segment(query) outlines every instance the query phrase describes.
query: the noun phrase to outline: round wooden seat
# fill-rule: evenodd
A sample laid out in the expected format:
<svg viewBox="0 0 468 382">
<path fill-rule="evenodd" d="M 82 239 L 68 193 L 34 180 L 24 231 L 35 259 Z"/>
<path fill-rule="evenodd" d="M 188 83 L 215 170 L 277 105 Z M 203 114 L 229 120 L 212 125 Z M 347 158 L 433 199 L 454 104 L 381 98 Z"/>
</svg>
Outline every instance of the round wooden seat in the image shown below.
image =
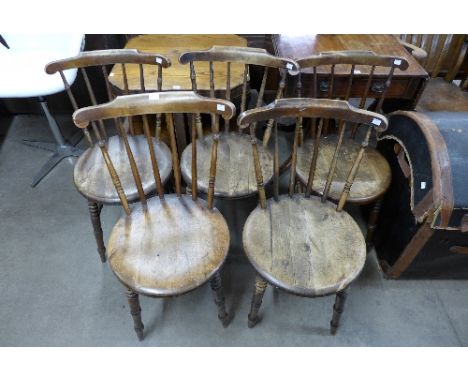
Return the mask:
<svg viewBox="0 0 468 382">
<path fill-rule="evenodd" d="M 348 201 L 358 203 L 367 203 L 377 199 L 385 193 L 389 186 L 391 181 L 391 171 L 389 165 L 383 156 L 374 148 L 367 147 L 365 151 L 349 194 Z M 329 197 L 334 200 L 339 200 L 344 186 L 350 170 L 361 145 L 353 140 L 344 138 L 340 150 L 334 177 L 330 188 Z M 328 174 L 336 146 L 338 137 L 335 135 L 329 135 L 321 138 L 319 153 L 317 160 L 316 171 L 314 176 L 313 189 L 317 193 L 322 194 L 326 183 Z M 299 179 L 303 184 L 307 184 L 312 157 L 313 153 L 314 141 L 310 139 L 305 141 L 298 149 L 298 155 L 296 171 Z"/>
<path fill-rule="evenodd" d="M 277 203 L 272 199 L 267 200 L 267 209 L 256 208 L 247 219 L 243 232 L 243 242 L 245 251 L 249 259 L 260 275 L 274 285 L 296 294 L 310 297 L 328 295 L 344 289 L 357 277 L 364 265 L 366 257 L 366 244 L 360 228 L 350 215 L 343 211 L 336 212 L 336 205 L 328 201 L 322 204 L 319 198 L 312 196 L 309 200 L 299 193 L 290 197 L 284 194 Z"/>
<path fill-rule="evenodd" d="M 194 289 L 209 280 L 221 266 L 226 258 L 229 246 L 229 230 L 225 220 L 217 209 L 209 210 L 205 201 L 200 199 L 195 202 L 187 195 L 166 195 L 162 201 L 157 197 L 149 199 L 146 212 L 140 204 L 134 208 L 130 216 L 122 216 L 112 230 L 108 244 L 108 260 L 111 268 L 122 283 L 138 293 L 156 297 L 178 295 Z"/>
<path fill-rule="evenodd" d="M 252 147 L 250 135 L 231 132 L 220 134 L 217 157 L 217 167 L 215 187 L 215 196 L 232 198 L 241 197 L 245 197 L 256 193 L 257 189 L 252 152 Z M 197 155 L 197 175 L 199 191 L 207 193 L 208 189 L 212 140 L 211 133 L 196 141 Z M 273 155 L 258 144 L 260 162 L 262 167 L 262 171 L 264 183 L 271 181 L 273 174 Z M 191 184 L 191 163 L 192 147 L 191 144 L 185 148 L 181 158 L 181 169 L 182 175 L 187 184 Z"/>
<path fill-rule="evenodd" d="M 79 192 L 89 199 L 103 203 L 119 203 L 120 199 L 110 176 L 99 146 L 95 145 L 84 152 L 79 158 L 74 169 L 74 182 Z M 106 143 L 109 154 L 115 167 L 126 196 L 130 202 L 138 199 L 138 194 L 123 141 L 117 136 L 111 136 Z M 142 182 L 143 189 L 146 194 L 156 189 L 147 140 L 144 136 L 128 136 L 128 140 L 138 168 Z M 163 184 L 168 178 L 172 169 L 171 153 L 166 144 L 153 139 L 157 159 L 161 178 Z"/>
</svg>

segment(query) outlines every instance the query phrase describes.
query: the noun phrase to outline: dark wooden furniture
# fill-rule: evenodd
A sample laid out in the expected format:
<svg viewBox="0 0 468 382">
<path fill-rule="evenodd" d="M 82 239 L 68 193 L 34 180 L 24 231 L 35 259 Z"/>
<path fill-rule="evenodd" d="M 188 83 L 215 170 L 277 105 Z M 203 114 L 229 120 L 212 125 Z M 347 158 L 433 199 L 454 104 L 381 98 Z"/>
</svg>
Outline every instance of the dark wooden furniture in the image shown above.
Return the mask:
<svg viewBox="0 0 468 382">
<path fill-rule="evenodd" d="M 462 66 L 466 60 L 468 45 L 468 41 L 466 41 L 466 35 L 402 35 L 401 43 L 426 69 L 430 74 L 431 77 L 424 90 L 415 109 L 422 112 L 449 111 L 457 112 L 460 111 L 468 111 L 468 68 L 462 69 Z M 458 86 L 452 82 L 456 79 L 460 80 L 460 86 Z"/>
<path fill-rule="evenodd" d="M 346 92 L 341 98 L 348 101 L 352 95 L 357 98 L 359 90 L 359 108 L 367 108 L 380 113 L 386 96 L 392 85 L 395 70 L 404 71 L 408 69 L 408 63 L 404 57 L 380 55 L 366 51 L 333 51 L 311 56 L 297 60 L 301 70 L 297 84 L 298 96 L 302 96 L 318 98 L 325 89 L 326 96 L 331 99 L 337 97 L 336 93 L 341 94 L 337 86 L 345 86 Z M 350 169 L 351 169 L 360 149 L 360 145 L 356 140 L 356 136 L 359 132 L 359 125 L 354 125 L 349 129 L 349 135 L 345 135 L 345 121 L 340 121 L 336 134 L 328 134 L 328 121 L 311 120 L 308 127 L 309 137 L 302 144 L 302 134 L 299 140 L 296 171 L 298 179 L 303 185 L 307 184 L 312 161 L 315 169 L 313 191 L 324 197 L 338 200 Z M 368 224 L 366 243 L 370 245 L 378 216 L 382 196 L 390 184 L 391 177 L 389 165 L 380 153 L 372 147 L 366 147 L 359 170 L 356 176 L 348 198 L 349 202 L 361 204 L 375 203 Z M 337 68 L 345 65 L 349 67 L 349 72 L 345 78 L 337 79 Z M 375 72 L 380 73 L 383 85 L 379 89 L 373 87 Z M 312 79 L 303 87 L 303 73 L 306 77 L 312 71 Z M 329 173 L 330 166 L 336 164 L 336 172 Z M 314 149 L 315 145 L 320 146 L 320 150 Z"/>
<path fill-rule="evenodd" d="M 358 276 L 364 265 L 366 256 L 365 240 L 358 225 L 343 209 L 370 137 L 371 129 L 385 130 L 387 123 L 386 118 L 377 113 L 353 108 L 347 101 L 322 99 L 291 98 L 278 100 L 269 105 L 242 113 L 237 120 L 240 127 L 246 128 L 258 122 L 285 117 L 293 117 L 296 121 L 288 195 L 279 195 L 279 157 L 276 143 L 274 157 L 274 198 L 266 199 L 263 177 L 258 157 L 258 143 L 252 134 L 252 145 L 259 198 L 259 205 L 248 217 L 243 230 L 243 242 L 246 255 L 258 273 L 248 320 L 249 327 L 253 327 L 258 321 L 258 312 L 268 282 L 288 292 L 302 296 L 314 297 L 337 294 L 331 326 L 332 335 L 336 332 L 346 296 L 346 288 Z M 314 173 L 314 166 L 311 166 L 310 175 L 304 195 L 295 193 L 297 153 L 300 127 L 300 120 L 309 118 L 338 119 L 344 121 L 366 125 L 366 132 L 357 156 L 349 172 L 337 205 L 323 197 L 312 196 Z M 275 122 L 273 135 L 276 140 L 278 126 Z M 332 163 L 329 170 L 332 174 L 335 170 L 336 163 Z M 329 181 L 325 187 L 331 186 Z"/>
<path fill-rule="evenodd" d="M 276 98 L 281 98 L 283 94 L 287 73 L 298 74 L 298 64 L 292 60 L 281 58 L 271 55 L 263 49 L 215 46 L 208 50 L 200 51 L 193 51 L 182 53 L 178 61 L 182 64 L 189 64 L 192 83 L 192 90 L 198 91 L 198 73 L 208 72 L 210 81 L 210 97 L 218 96 L 229 100 L 236 96 L 232 93 L 231 81 L 233 65 L 241 65 L 243 69 L 242 82 L 242 91 L 240 95 L 240 113 L 247 109 L 247 97 L 249 77 L 249 66 L 261 67 L 263 71 L 263 78 L 255 106 L 260 107 L 262 103 L 269 72 L 279 70 L 281 79 L 278 86 Z M 254 167 L 251 154 L 251 143 L 248 135 L 232 131 L 227 123 L 219 137 L 218 169 L 219 175 L 215 190 L 215 197 L 234 198 L 246 197 L 256 193 L 255 176 Z M 203 135 L 200 119 L 198 115 L 195 120 L 198 134 L 197 151 L 201 159 L 198 163 L 198 189 L 206 194 L 209 187 L 209 171 L 205 164 L 210 156 L 210 150 L 213 134 Z M 258 151 L 265 182 L 269 183 L 273 175 L 273 156 L 269 148 L 261 146 Z M 191 184 L 191 151 L 192 143 L 185 148 L 182 154 L 181 161 L 182 174 L 186 183 Z M 266 126 L 265 134 L 271 134 L 272 120 Z M 224 66 L 224 71 L 219 66 L 216 72 L 220 76 L 215 78 L 215 65 Z"/>
<path fill-rule="evenodd" d="M 408 67 L 405 71 L 395 70 L 392 83 L 387 91 L 386 98 L 397 101 L 392 106 L 393 110 L 401 108 L 413 109 L 416 104 L 428 78 L 428 74 L 414 58 L 401 45 L 396 37 L 391 35 L 340 35 L 336 34 L 326 35 L 307 34 L 301 35 L 290 35 L 282 34 L 273 36 L 273 43 L 276 54 L 282 57 L 288 57 L 296 60 L 323 52 L 348 50 L 355 51 L 371 51 L 379 55 L 395 56 L 404 58 L 408 63 Z M 347 90 L 347 81 L 350 71 L 350 65 L 338 65 L 335 69 L 335 93 L 337 97 L 345 97 Z M 382 88 L 388 72 L 385 68 L 375 70 L 372 88 L 377 90 Z M 361 97 L 363 88 L 357 84 L 351 88 L 350 97 Z M 303 77 L 303 86 L 307 89 L 312 78 L 312 70 L 304 71 L 310 75 Z M 359 74 L 366 78 L 370 73 L 370 66 Z M 327 90 L 326 88 L 319 93 L 319 97 L 327 97 Z M 323 67 L 323 73 L 328 74 L 329 70 Z M 322 74 L 319 69 L 318 74 Z"/>
<path fill-rule="evenodd" d="M 170 140 L 176 194 L 165 194 L 159 178 L 159 162 L 152 157 L 151 161 L 159 196 L 148 200 L 143 192 L 139 192 L 139 202 L 130 207 L 126 191 L 122 186 L 119 173 L 103 141 L 98 144 L 125 213 L 114 226 L 108 244 L 108 256 L 110 267 L 126 288 L 135 330 L 139 339 L 143 340 L 143 325 L 141 319 L 138 294 L 154 297 L 176 296 L 190 291 L 210 280 L 218 310 L 218 316 L 225 327 L 228 323 L 219 271 L 227 255 L 229 244 L 229 233 L 226 221 L 213 205 L 216 172 L 219 123 L 220 115 L 226 122 L 235 114 L 235 106 L 229 101 L 201 97 L 193 92 L 165 92 L 161 93 L 122 96 L 107 104 L 82 109 L 74 113 L 74 120 L 77 126 L 85 129 L 91 122 L 108 119 L 164 113 L 166 117 L 166 127 Z M 210 114 L 214 116 L 214 137 L 211 148 L 210 175 L 210 187 L 208 191 L 208 202 L 197 197 L 197 161 L 196 144 L 192 153 L 192 195 L 183 195 L 173 119 L 173 113 L 186 113 L 189 117 L 198 114 Z M 127 154 L 137 188 L 142 190 L 142 184 L 138 179 L 138 168 L 132 165 L 132 151 L 128 150 Z M 147 145 L 152 148 L 152 138 L 147 134 Z M 192 126 L 192 138 L 196 140 L 195 125 Z"/>
<path fill-rule="evenodd" d="M 389 119 L 389 128 L 379 139 L 378 148 L 389 162 L 392 170 L 392 182 L 389 190 L 383 200 L 381 216 L 376 232 L 375 247 L 382 271 L 388 278 L 468 278 L 468 216 L 467 212 L 468 200 L 466 177 L 468 170 L 466 155 L 468 148 L 468 112 L 442 112 L 420 113 L 414 112 L 394 112 Z"/>
<path fill-rule="evenodd" d="M 145 143 L 147 139 L 143 136 L 126 136 L 125 129 L 129 128 L 133 132 L 133 124 L 132 119 L 128 119 L 126 128 L 123 121 L 115 118 L 113 127 L 117 129 L 117 135 L 110 135 L 103 121 L 93 122 L 91 129 L 83 129 L 89 147 L 79 158 L 74 168 L 74 180 L 76 188 L 87 200 L 98 251 L 102 262 L 106 261 L 106 252 L 100 218 L 100 214 L 103 204 L 110 204 L 119 203 L 119 196 L 106 169 L 105 161 L 100 153 L 99 144 L 105 142 L 109 156 L 114 162 L 120 174 L 120 181 L 130 203 L 136 201 L 141 193 L 148 195 L 156 190 L 156 186 L 149 158 L 156 157 L 159 164 L 160 173 L 159 180 L 163 185 L 171 174 L 171 158 L 170 151 L 166 144 L 161 141 L 159 132 L 152 141 L 153 145 L 148 147 Z M 162 79 L 162 69 L 170 66 L 170 61 L 165 57 L 158 54 L 139 52 L 135 50 L 121 49 L 84 52 L 77 56 L 49 63 L 46 68 L 48 74 L 60 73 L 74 110 L 78 110 L 79 106 L 69 85 L 63 73 L 67 70 L 74 68 L 79 68 L 84 79 L 89 97 L 89 104 L 96 105 L 95 88 L 89 79 L 87 72 L 90 68 L 99 70 L 106 86 L 109 102 L 115 97 L 109 83 L 107 65 L 117 65 L 124 74 L 124 92 L 128 92 L 127 68 L 136 68 L 139 74 L 139 91 L 144 92 L 148 83 L 143 74 L 148 67 L 155 67 L 158 74 L 155 80 L 157 89 L 161 89 Z M 160 132 L 160 122 L 161 116 L 156 116 L 157 125 L 156 130 Z M 134 179 L 133 166 L 138 167 L 138 179 Z M 144 128 L 146 136 L 150 134 L 147 119 Z M 132 153 L 130 162 L 123 160 L 128 153 Z M 141 183 L 141 189 L 137 186 Z"/>
</svg>

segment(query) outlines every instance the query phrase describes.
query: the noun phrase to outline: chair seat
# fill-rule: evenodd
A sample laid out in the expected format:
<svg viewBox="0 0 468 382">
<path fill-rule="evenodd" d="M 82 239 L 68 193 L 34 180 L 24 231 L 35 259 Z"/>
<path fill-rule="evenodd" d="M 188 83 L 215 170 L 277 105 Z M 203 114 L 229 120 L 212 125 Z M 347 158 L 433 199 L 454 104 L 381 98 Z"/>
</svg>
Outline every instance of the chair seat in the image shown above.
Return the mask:
<svg viewBox="0 0 468 382">
<path fill-rule="evenodd" d="M 257 189 L 252 152 L 252 147 L 250 135 L 231 132 L 220 134 L 217 157 L 217 168 L 215 186 L 215 196 L 232 198 L 241 197 L 245 197 L 256 193 Z M 203 137 L 196 142 L 197 154 L 197 182 L 199 191 L 207 193 L 208 189 L 212 140 L 212 134 Z M 259 141 L 258 148 L 264 183 L 268 183 L 272 179 L 273 173 L 273 156 L 269 150 L 265 150 Z M 192 147 L 190 143 L 185 149 L 181 158 L 181 169 L 182 175 L 187 184 L 191 184 L 191 163 Z"/>
<path fill-rule="evenodd" d="M 247 219 L 243 231 L 243 244 L 247 256 L 260 275 L 273 284 L 292 293 L 310 297 L 328 295 L 344 289 L 358 276 L 364 265 L 366 257 L 365 240 L 359 227 L 350 215 L 343 211 L 336 212 L 336 205 L 328 201 L 322 204 L 318 197 L 312 196 L 308 199 L 298 193 L 290 197 L 284 194 L 277 203 L 272 199 L 267 200 L 267 209 L 256 208 Z"/>
<path fill-rule="evenodd" d="M 83 153 L 79 158 L 74 169 L 74 181 L 78 191 L 87 198 L 100 203 L 119 203 L 119 198 L 112 181 L 99 146 L 95 145 Z M 138 191 L 131 170 L 124 144 L 119 136 L 111 136 L 107 142 L 107 148 L 126 195 L 129 201 L 134 201 L 138 199 Z M 138 168 L 142 182 L 144 193 L 148 194 L 156 189 L 155 181 L 150 158 L 148 144 L 144 136 L 129 136 L 128 140 Z M 167 180 L 171 172 L 172 167 L 171 152 L 165 143 L 153 139 L 161 179 L 163 183 Z"/>
<path fill-rule="evenodd" d="M 425 112 L 439 111 L 468 112 L 468 92 L 464 91 L 454 83 L 448 82 L 441 78 L 433 78 L 427 82 L 427 84 L 416 107 L 417 111 Z"/>
<path fill-rule="evenodd" d="M 229 248 L 229 231 L 225 220 L 217 209 L 209 210 L 205 201 L 200 199 L 193 201 L 190 196 L 183 195 L 179 198 L 174 194 L 165 196 L 163 202 L 157 197 L 148 200 L 148 207 L 146 211 L 139 204 L 133 209 L 131 215 L 121 217 L 112 230 L 108 245 L 108 258 L 110 266 L 120 281 L 136 292 L 151 296 L 172 296 L 187 292 L 201 285 L 211 278 L 224 262 Z"/>
<path fill-rule="evenodd" d="M 384 194 L 391 182 L 391 171 L 389 165 L 383 156 L 375 148 L 367 147 L 365 151 L 349 194 L 348 201 L 356 203 L 367 203 L 375 200 Z M 329 197 L 334 200 L 339 200 L 342 191 L 351 168 L 360 148 L 360 144 L 353 140 L 344 138 L 340 150 L 334 177 L 330 188 Z M 329 135 L 321 138 L 321 141 L 316 170 L 314 177 L 313 190 L 319 194 L 322 194 L 326 183 L 328 174 L 336 146 L 338 137 L 335 135 Z M 314 140 L 309 139 L 305 141 L 298 149 L 298 152 L 296 172 L 299 179 L 303 184 L 307 184 L 313 152 Z"/>
</svg>

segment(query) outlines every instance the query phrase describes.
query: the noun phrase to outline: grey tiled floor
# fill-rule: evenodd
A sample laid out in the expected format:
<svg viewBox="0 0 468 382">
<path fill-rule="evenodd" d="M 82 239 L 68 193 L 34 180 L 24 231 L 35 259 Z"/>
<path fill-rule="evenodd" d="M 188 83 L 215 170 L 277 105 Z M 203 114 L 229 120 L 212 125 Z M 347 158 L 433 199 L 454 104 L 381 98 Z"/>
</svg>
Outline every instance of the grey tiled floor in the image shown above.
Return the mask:
<svg viewBox="0 0 468 382">
<path fill-rule="evenodd" d="M 276 346 L 459 346 L 468 344 L 468 281 L 392 281 L 383 279 L 378 269 L 373 251 L 369 254 L 365 269 L 351 289 L 340 328 L 336 336 L 329 335 L 328 324 L 331 317 L 333 298 L 303 299 L 268 287 L 261 310 L 263 319 L 255 329 L 247 329 L 247 322 L 254 272 L 243 256 L 237 234 L 232 236 L 233 246 L 230 260 L 222 272 L 228 308 L 235 316 L 226 330 L 219 323 L 209 287 L 205 286 L 181 297 L 159 300 L 142 297 L 141 301 L 146 337 L 141 344 L 136 340 L 123 289 L 106 264 L 102 265 L 97 255 L 85 199 L 75 191 L 72 181 L 72 163 L 65 160 L 34 189 L 29 187 L 30 180 L 50 154 L 20 144 L 22 138 L 51 138 L 45 120 L 40 116 L 17 116 L 13 120 L 0 150 L 0 328 L 0 346 Z M 104 207 L 102 216 L 105 238 L 120 214 L 120 207 Z M 241 212 L 236 208 L 225 208 L 232 222 L 237 217 L 237 226 L 242 224 Z M 68 135 L 71 129 L 69 116 L 58 119 Z M 359 212 L 353 211 L 358 220 Z"/>
</svg>

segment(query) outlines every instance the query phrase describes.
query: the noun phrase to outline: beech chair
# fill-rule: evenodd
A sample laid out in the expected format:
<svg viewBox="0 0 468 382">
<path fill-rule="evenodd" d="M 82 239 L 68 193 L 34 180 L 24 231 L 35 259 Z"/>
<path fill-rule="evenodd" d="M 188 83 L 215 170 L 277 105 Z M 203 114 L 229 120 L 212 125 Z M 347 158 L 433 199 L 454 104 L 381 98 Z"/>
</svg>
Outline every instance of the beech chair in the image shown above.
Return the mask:
<svg viewBox="0 0 468 382">
<path fill-rule="evenodd" d="M 430 78 L 416 106 L 416 111 L 424 112 L 445 111 L 468 111 L 468 73 L 461 72 L 462 65 L 467 56 L 468 42 L 466 35 L 400 35 L 400 43 L 412 54 L 425 69 L 430 74 Z M 460 84 L 456 85 L 453 81 L 460 78 Z"/>
<path fill-rule="evenodd" d="M 119 203 L 119 196 L 106 169 L 105 161 L 100 152 L 99 143 L 104 141 L 109 154 L 116 166 L 120 174 L 121 185 L 125 191 L 129 202 L 133 202 L 141 198 L 141 194 L 149 195 L 157 189 L 156 181 L 164 184 L 171 175 L 171 156 L 169 148 L 161 139 L 161 117 L 159 114 L 156 118 L 156 138 L 151 138 L 153 146 L 146 145 L 146 140 L 152 136 L 147 118 L 143 118 L 143 127 L 145 135 L 126 136 L 125 129 L 134 132 L 132 117 L 125 121 L 118 119 L 113 121 L 118 134 L 109 135 L 103 121 L 92 122 L 91 128 L 82 129 L 89 147 L 78 159 L 74 169 L 74 182 L 77 189 L 88 201 L 88 205 L 99 255 L 102 262 L 106 261 L 102 227 L 100 217 L 101 209 L 104 204 L 114 204 Z M 149 65 L 157 67 L 157 87 L 160 92 L 162 88 L 162 68 L 168 68 L 171 64 L 167 58 L 157 54 L 140 52 L 136 50 L 126 49 L 113 49 L 84 52 L 76 56 L 52 62 L 46 66 L 46 72 L 51 75 L 59 73 L 61 77 L 73 108 L 76 112 L 79 107 L 66 76 L 67 71 L 79 69 L 85 82 L 91 106 L 97 104 L 96 92 L 102 90 L 97 83 L 92 85 L 86 69 L 92 67 L 102 72 L 103 82 L 108 100 L 114 99 L 113 90 L 108 79 L 107 65 L 119 65 L 123 74 L 125 94 L 129 94 L 126 70 L 126 64 L 139 65 L 141 92 L 145 92 L 144 65 Z M 150 158 L 158 161 L 160 173 L 158 178 L 154 178 Z M 132 173 L 132 166 L 138 167 L 138 173 Z M 129 161 L 124 160 L 129 153 L 132 153 Z"/>
<path fill-rule="evenodd" d="M 237 94 L 232 94 L 231 84 L 233 67 L 240 64 L 243 69 L 240 108 L 241 113 L 246 110 L 249 79 L 249 65 L 255 65 L 263 68 L 263 76 L 256 104 L 256 108 L 262 105 L 265 90 L 269 75 L 274 70 L 279 70 L 280 79 L 275 98 L 278 99 L 282 97 L 286 81 L 287 74 L 296 75 L 298 71 L 298 65 L 294 60 L 273 56 L 263 49 L 240 47 L 215 46 L 205 51 L 194 51 L 182 53 L 179 59 L 180 64 L 190 64 L 190 75 L 192 83 L 192 90 L 198 91 L 195 63 L 207 62 L 210 82 L 210 89 L 209 93 L 211 97 L 217 96 L 229 100 L 236 98 Z M 246 135 L 230 130 L 229 123 L 225 123 L 223 132 L 219 134 L 218 170 L 215 196 L 221 198 L 242 198 L 250 196 L 256 193 L 255 178 L 250 151 L 250 138 Z M 209 187 L 209 171 L 205 163 L 209 160 L 211 143 L 213 138 L 212 134 L 203 135 L 200 118 L 197 115 L 195 121 L 199 138 L 197 150 L 201 159 L 198 163 L 198 185 L 199 191 L 206 193 Z M 259 148 L 258 153 L 261 166 L 267 183 L 273 178 L 273 155 L 266 145 Z M 190 169 L 191 157 L 191 145 L 188 145 L 183 152 L 181 158 L 182 175 L 187 184 L 191 184 L 191 173 Z M 215 78 L 215 66 L 226 65 L 226 75 Z M 266 128 L 265 134 L 270 135 L 273 121 L 269 121 Z M 203 74 L 207 72 L 200 70 Z"/>
<path fill-rule="evenodd" d="M 298 95 L 317 98 L 338 98 L 334 91 L 339 90 L 346 101 L 352 98 L 359 98 L 359 108 L 369 108 L 376 112 L 380 112 L 392 80 L 395 69 L 404 70 L 408 69 L 408 62 L 402 57 L 378 55 L 369 51 L 335 51 L 323 53 L 298 60 L 301 70 L 297 86 Z M 302 133 L 299 138 L 296 173 L 301 186 L 307 185 L 311 163 L 315 166 L 313 192 L 336 201 L 340 198 L 342 188 L 361 146 L 357 139 L 360 127 L 355 123 L 346 135 L 344 121 L 338 127 L 336 133 L 330 133 L 329 120 L 309 120 L 308 139 L 302 141 Z M 348 198 L 349 202 L 359 204 L 374 204 L 369 218 L 366 239 L 368 246 L 371 244 L 381 206 L 381 199 L 391 183 L 391 170 L 385 158 L 374 148 L 366 146 L 361 163 Z M 335 74 L 336 65 L 347 65 L 351 67 L 347 79 L 338 78 Z M 310 79 L 304 87 L 302 80 L 306 75 Z M 330 165 L 334 167 L 335 171 L 329 172 Z M 320 145 L 318 153 L 314 148 Z M 300 127 L 302 132 L 302 123 L 299 119 Z"/>
<path fill-rule="evenodd" d="M 337 294 L 331 322 L 331 334 L 336 333 L 346 297 L 346 289 L 360 273 L 364 265 L 366 257 L 366 247 L 364 238 L 360 228 L 350 215 L 343 210 L 365 152 L 372 130 L 383 131 L 387 126 L 387 119 L 382 115 L 350 106 L 348 102 L 340 100 L 302 98 L 279 99 L 267 106 L 247 111 L 241 114 L 238 119 L 238 125 L 242 128 L 250 127 L 252 147 L 259 198 L 259 205 L 248 217 L 243 230 L 243 243 L 246 255 L 257 272 L 254 291 L 247 325 L 252 328 L 258 321 L 258 315 L 267 283 L 286 291 L 300 296 L 315 297 Z M 312 195 L 317 167 L 317 162 L 311 162 L 305 194 L 295 192 L 296 168 L 298 161 L 298 149 L 301 124 L 304 118 L 332 120 L 337 119 L 339 124 L 345 121 L 350 129 L 356 123 L 365 126 L 366 132 L 356 156 L 341 188 L 338 204 L 328 200 L 324 191 L 320 197 Z M 266 200 L 263 175 L 257 155 L 258 147 L 257 139 L 252 133 L 252 127 L 255 123 L 271 119 L 277 120 L 283 117 L 292 117 L 296 120 L 288 195 L 279 195 L 279 164 L 277 144 L 275 142 L 274 163 L 274 197 Z M 336 170 L 337 162 L 331 162 L 328 172 L 333 174 Z M 314 148 L 314 156 L 321 149 L 322 139 Z M 275 122 L 273 136 L 276 141 L 278 126 Z M 329 188 L 332 180 L 329 176 L 324 188 Z"/>
<path fill-rule="evenodd" d="M 176 296 L 186 293 L 210 281 L 218 311 L 218 317 L 225 327 L 228 323 L 228 319 L 219 271 L 227 256 L 230 238 L 227 223 L 220 213 L 213 205 L 216 174 L 219 126 L 220 115 L 227 122 L 235 113 L 235 106 L 229 101 L 202 97 L 190 90 L 122 96 L 107 104 L 80 109 L 73 116 L 76 126 L 86 128 L 93 122 L 109 119 L 152 114 L 165 114 L 167 131 L 169 135 L 175 183 L 175 194 L 165 194 L 159 178 L 160 170 L 159 161 L 153 155 L 151 162 L 159 197 L 148 199 L 142 191 L 143 186 L 138 175 L 138 168 L 132 164 L 132 148 L 127 151 L 128 162 L 133 174 L 139 194 L 139 202 L 130 207 L 127 192 L 122 186 L 121 178 L 122 172 L 117 168 L 104 143 L 99 140 L 98 145 L 125 213 L 116 223 L 111 233 L 108 244 L 109 265 L 117 277 L 127 289 L 127 295 L 137 337 L 142 341 L 144 328 L 141 318 L 138 294 L 154 297 Z M 192 195 L 182 194 L 181 177 L 172 113 L 183 113 L 194 119 L 197 114 L 213 114 L 213 139 L 211 147 L 210 176 L 207 201 L 198 198 L 197 175 L 197 145 L 192 145 Z M 194 143 L 196 139 L 195 123 L 191 131 Z M 154 144 L 148 134 L 146 138 L 149 148 Z M 126 140 L 126 133 L 122 130 L 122 139 Z"/>
</svg>

